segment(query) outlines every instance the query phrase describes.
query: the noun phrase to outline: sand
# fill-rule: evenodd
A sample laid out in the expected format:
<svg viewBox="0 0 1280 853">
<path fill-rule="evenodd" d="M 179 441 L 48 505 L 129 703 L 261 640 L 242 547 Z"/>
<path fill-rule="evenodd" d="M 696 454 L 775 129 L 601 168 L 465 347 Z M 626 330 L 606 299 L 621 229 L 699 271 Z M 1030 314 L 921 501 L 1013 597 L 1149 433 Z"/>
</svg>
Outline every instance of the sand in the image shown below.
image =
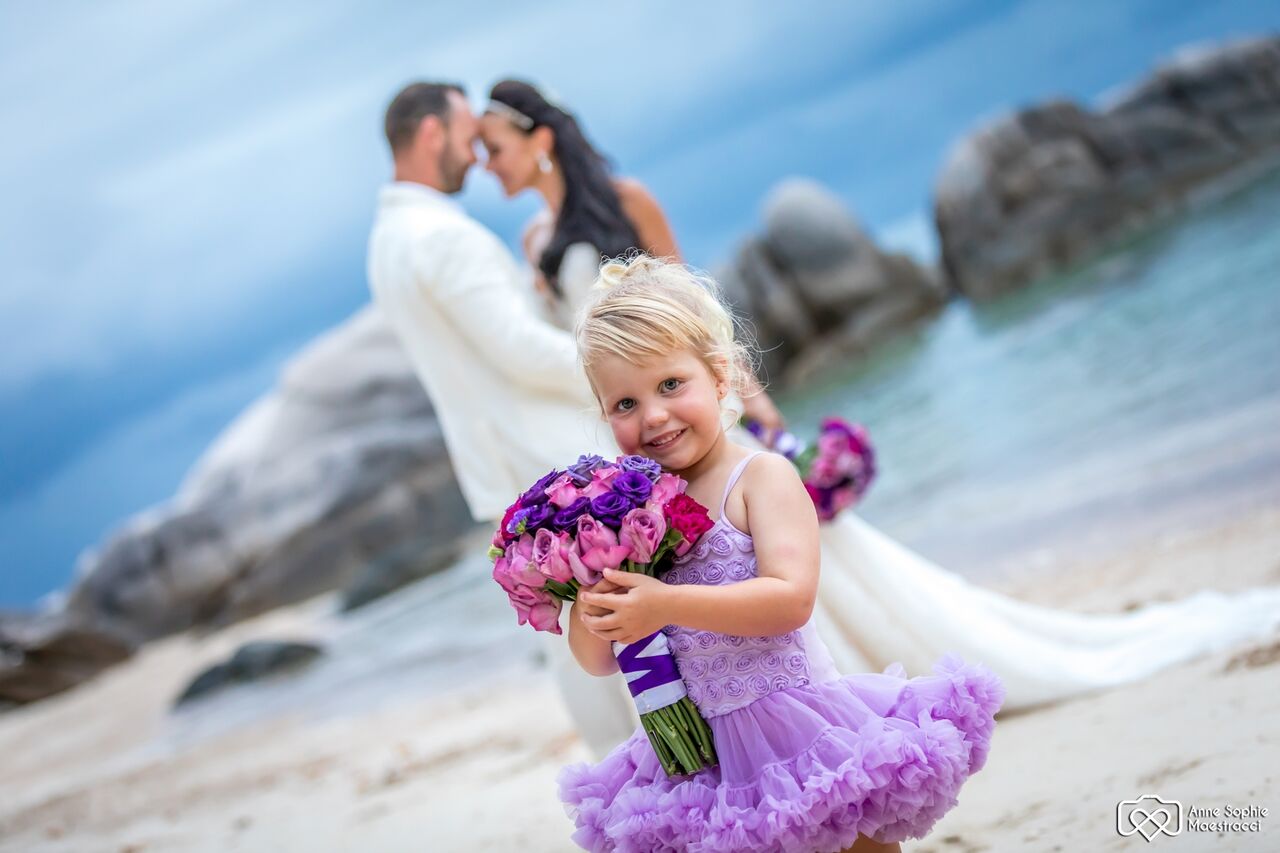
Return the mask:
<svg viewBox="0 0 1280 853">
<path fill-rule="evenodd" d="M 208 635 L 187 634 L 159 642 L 98 679 L 61 696 L 0 716 L 0 851 L 87 851 L 567 851 L 570 824 L 556 800 L 554 778 L 561 764 L 588 757 L 544 672 L 511 672 L 440 695 L 423 695 L 340 716 L 276 715 L 202 737 L 174 739 L 170 703 L 194 672 L 251 638 L 304 636 L 317 631 L 332 603 L 322 598 Z M 1192 832 L 1155 840 L 1182 850 L 1280 850 L 1280 639 L 1278 635 L 1197 660 L 1137 684 L 1022 714 L 1000 716 L 988 765 L 967 784 L 957 805 L 926 839 L 904 843 L 906 851 L 1130 850 L 1148 843 L 1116 832 L 1116 803 L 1148 794 L 1181 801 L 1184 807 L 1256 806 L 1269 809 L 1256 832 Z M 1030 600 L 1088 611 L 1121 610 L 1148 598 L 1173 598 L 1204 586 L 1227 590 L 1280 582 L 1280 509 L 1267 509 L 1210 530 L 1146 543 L 1111 558 L 1000 582 L 1003 590 Z"/>
</svg>

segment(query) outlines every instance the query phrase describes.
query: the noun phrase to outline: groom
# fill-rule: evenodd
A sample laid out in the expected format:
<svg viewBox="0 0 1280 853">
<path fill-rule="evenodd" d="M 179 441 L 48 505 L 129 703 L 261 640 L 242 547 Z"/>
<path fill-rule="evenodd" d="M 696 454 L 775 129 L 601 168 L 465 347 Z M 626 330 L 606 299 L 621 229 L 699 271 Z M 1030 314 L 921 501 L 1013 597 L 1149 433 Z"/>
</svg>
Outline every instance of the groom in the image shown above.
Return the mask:
<svg viewBox="0 0 1280 853">
<path fill-rule="evenodd" d="M 520 270 L 502 242 L 448 197 L 462 189 L 469 168 L 477 162 L 474 147 L 478 124 L 459 85 L 415 82 L 397 94 L 386 111 L 385 130 L 394 165 L 394 181 L 382 188 L 369 245 L 368 274 L 374 300 L 408 354 L 433 403 L 459 484 L 475 519 L 497 524 L 507 506 L 536 479 L 588 452 L 613 459 L 618 452 L 579 367 L 572 337 L 542 319 L 521 282 Z M 598 757 L 632 733 L 634 710 L 620 679 L 598 679 L 580 670 L 562 637 L 551 636 L 553 671 L 571 708 L 590 708 L 589 717 L 574 721 Z"/>
</svg>

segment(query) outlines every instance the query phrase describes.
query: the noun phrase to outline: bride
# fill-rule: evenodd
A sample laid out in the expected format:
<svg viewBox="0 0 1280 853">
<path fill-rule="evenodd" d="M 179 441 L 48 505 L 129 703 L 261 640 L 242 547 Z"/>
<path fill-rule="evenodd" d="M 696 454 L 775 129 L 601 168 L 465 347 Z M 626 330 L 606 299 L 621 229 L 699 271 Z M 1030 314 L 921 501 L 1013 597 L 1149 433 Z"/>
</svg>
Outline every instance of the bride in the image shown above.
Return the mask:
<svg viewBox="0 0 1280 853">
<path fill-rule="evenodd" d="M 1029 604 L 977 586 L 929 562 L 846 511 L 822 527 L 822 569 L 817 612 L 818 627 L 841 671 L 879 671 L 898 661 L 912 674 L 924 674 L 945 651 L 985 664 L 1002 677 L 1008 693 L 1003 710 L 1022 709 L 1146 677 L 1166 667 L 1271 631 L 1280 624 L 1280 589 L 1266 587 L 1231 597 L 1208 589 L 1176 602 L 1155 603 L 1120 615 L 1081 614 Z M 497 177 L 509 198 L 530 189 L 542 196 L 546 207 L 529 222 L 522 243 L 549 315 L 566 328 L 595 277 L 601 259 L 639 249 L 653 255 L 680 258 L 670 226 L 652 195 L 638 181 L 612 176 L 604 157 L 588 142 L 574 117 L 527 83 L 507 79 L 493 86 L 479 132 L 488 154 L 487 169 Z M 743 400 L 743 413 L 770 428 L 781 428 L 783 419 L 762 391 Z M 566 696 L 576 719 L 590 714 L 591 696 Z M 740 429 L 734 439 L 749 444 L 754 440 Z"/>
</svg>

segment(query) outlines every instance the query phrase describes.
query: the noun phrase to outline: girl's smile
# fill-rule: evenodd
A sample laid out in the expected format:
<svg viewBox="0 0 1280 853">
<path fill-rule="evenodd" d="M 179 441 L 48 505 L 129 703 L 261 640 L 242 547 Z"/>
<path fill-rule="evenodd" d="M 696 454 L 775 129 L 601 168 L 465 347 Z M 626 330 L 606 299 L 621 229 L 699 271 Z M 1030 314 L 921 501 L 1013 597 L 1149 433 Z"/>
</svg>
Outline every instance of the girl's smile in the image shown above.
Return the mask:
<svg viewBox="0 0 1280 853">
<path fill-rule="evenodd" d="M 664 433 L 656 438 L 646 442 L 646 446 L 654 450 L 659 451 L 666 450 L 686 433 L 686 429 L 682 429 Z"/>
</svg>

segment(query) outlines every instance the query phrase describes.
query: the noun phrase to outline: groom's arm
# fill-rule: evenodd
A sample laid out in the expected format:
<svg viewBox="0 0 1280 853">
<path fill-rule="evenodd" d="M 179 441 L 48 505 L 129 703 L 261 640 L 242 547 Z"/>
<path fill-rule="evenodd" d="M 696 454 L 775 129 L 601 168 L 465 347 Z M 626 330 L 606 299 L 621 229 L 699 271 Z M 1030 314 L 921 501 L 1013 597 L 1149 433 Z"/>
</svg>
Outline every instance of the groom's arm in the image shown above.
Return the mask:
<svg viewBox="0 0 1280 853">
<path fill-rule="evenodd" d="M 480 230 L 465 225 L 449 229 L 420 244 L 417 262 L 420 283 L 429 286 L 437 304 L 459 334 L 467 340 L 478 356 L 488 362 L 513 384 L 580 397 L 585 403 L 590 401 L 589 387 L 578 363 L 573 337 L 543 320 L 519 294 L 511 280 L 511 267 L 502 263 L 498 254 L 507 250 L 500 242 Z"/>
</svg>

